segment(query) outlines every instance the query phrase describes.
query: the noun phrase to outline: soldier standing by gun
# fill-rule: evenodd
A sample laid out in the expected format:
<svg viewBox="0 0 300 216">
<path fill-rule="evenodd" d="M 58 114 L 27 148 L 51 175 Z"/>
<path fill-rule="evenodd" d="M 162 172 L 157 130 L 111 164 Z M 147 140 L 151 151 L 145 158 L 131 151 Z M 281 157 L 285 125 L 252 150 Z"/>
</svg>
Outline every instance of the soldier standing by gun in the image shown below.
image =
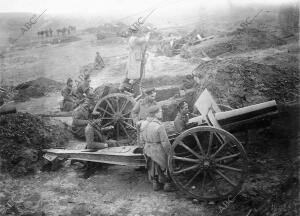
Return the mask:
<svg viewBox="0 0 300 216">
<path fill-rule="evenodd" d="M 143 19 L 139 18 L 138 21 L 129 28 L 130 37 L 129 40 L 129 53 L 126 71 L 126 75 L 124 80 L 120 87 L 121 92 L 125 88 L 128 83 L 132 86 L 132 92 L 134 93 L 133 97 L 136 97 L 141 94 L 141 82 L 145 75 L 146 54 L 147 46 L 148 42 L 150 38 L 150 31 L 145 36 L 141 29 L 141 27 L 154 10 Z"/>
<path fill-rule="evenodd" d="M 132 27 L 130 29 L 132 35 L 129 40 L 129 53 L 127 67 L 126 78 L 132 85 L 134 96 L 135 97 L 141 94 L 141 81 L 144 76 L 145 71 L 146 55 L 147 44 L 149 40 L 150 36 L 150 32 L 145 36 L 143 36 L 143 34 L 139 29 Z"/>
<path fill-rule="evenodd" d="M 148 114 L 146 120 L 141 123 L 140 142 L 144 149 L 144 153 L 147 159 L 148 176 L 151 181 L 153 185 L 153 190 L 156 191 L 163 189 L 167 192 L 176 190 L 170 178 L 168 171 L 168 167 L 167 160 L 171 147 L 167 134 L 166 130 L 162 123 L 158 119 L 159 107 L 155 105 L 148 108 Z"/>
</svg>

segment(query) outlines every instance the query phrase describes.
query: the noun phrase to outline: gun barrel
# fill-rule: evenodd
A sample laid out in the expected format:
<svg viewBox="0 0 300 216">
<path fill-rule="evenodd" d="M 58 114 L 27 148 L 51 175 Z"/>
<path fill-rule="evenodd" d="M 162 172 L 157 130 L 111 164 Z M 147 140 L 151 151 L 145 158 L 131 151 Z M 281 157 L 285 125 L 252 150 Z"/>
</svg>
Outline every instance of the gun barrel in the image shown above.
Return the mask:
<svg viewBox="0 0 300 216">
<path fill-rule="evenodd" d="M 237 109 L 224 112 L 219 112 L 215 114 L 216 121 L 217 120 L 220 124 L 221 125 L 225 125 L 243 121 L 249 120 L 253 118 L 257 118 L 257 117 L 272 113 L 277 113 L 278 109 L 275 100 L 271 100 L 273 101 L 270 101 L 258 104 L 245 107 Z"/>
</svg>

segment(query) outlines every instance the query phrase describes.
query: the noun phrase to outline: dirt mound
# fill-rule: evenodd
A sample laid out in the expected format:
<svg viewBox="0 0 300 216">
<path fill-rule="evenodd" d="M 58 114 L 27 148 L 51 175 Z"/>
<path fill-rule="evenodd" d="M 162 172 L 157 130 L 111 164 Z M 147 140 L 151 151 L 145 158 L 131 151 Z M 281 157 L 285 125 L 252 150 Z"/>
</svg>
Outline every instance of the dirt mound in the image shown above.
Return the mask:
<svg viewBox="0 0 300 216">
<path fill-rule="evenodd" d="M 46 94 L 47 93 L 60 90 L 63 86 L 63 84 L 59 82 L 47 78 L 41 77 L 40 78 L 22 83 L 16 86 L 15 89 L 17 91 L 13 99 L 16 101 L 25 101 L 32 97 L 36 98 L 37 97 L 45 96 Z"/>
<path fill-rule="evenodd" d="M 274 99 L 279 102 L 296 101 L 299 97 L 299 69 L 298 69 L 292 65 L 269 64 L 259 63 L 243 57 L 231 57 L 233 58 L 217 59 L 199 65 L 194 71 L 196 76 L 201 80 L 199 84 L 199 94 L 206 88 L 213 93 L 218 102 L 236 108 L 263 102 Z"/>
<path fill-rule="evenodd" d="M 196 46 L 190 47 L 190 55 L 194 58 L 205 57 L 203 54 L 203 50 L 210 58 L 215 57 L 225 53 L 240 53 L 252 50 L 260 49 L 264 49 L 272 47 L 286 44 L 285 40 L 282 39 L 272 34 L 265 31 L 255 28 L 251 28 L 241 29 L 239 28 L 225 36 L 221 37 L 217 37 L 213 39 L 206 41 Z"/>
<path fill-rule="evenodd" d="M 0 115 L 0 157 L 1 159 L 0 164 L 2 172 L 8 172 L 16 176 L 23 175 L 35 171 L 38 167 L 40 165 L 42 149 L 53 147 L 59 147 L 63 146 L 70 136 L 62 123 L 52 121 L 27 113 L 18 113 L 14 114 Z"/>
</svg>

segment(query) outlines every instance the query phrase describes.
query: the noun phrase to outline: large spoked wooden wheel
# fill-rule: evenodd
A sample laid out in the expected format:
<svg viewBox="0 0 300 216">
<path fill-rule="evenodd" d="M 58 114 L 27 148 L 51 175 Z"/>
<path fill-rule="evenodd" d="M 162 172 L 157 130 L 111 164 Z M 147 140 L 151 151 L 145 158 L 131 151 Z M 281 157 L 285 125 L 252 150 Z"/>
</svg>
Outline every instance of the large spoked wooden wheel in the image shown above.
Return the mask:
<svg viewBox="0 0 300 216">
<path fill-rule="evenodd" d="M 110 126 L 114 128 L 114 134 L 117 140 L 124 139 L 129 139 L 135 142 L 136 138 L 136 128 L 134 127 L 133 120 L 131 116 L 131 112 L 135 104 L 135 100 L 127 95 L 119 93 L 115 93 L 106 96 L 99 100 L 94 109 L 96 111 L 100 113 L 99 118 L 103 119 L 102 120 L 101 125 L 102 129 Z"/>
<path fill-rule="evenodd" d="M 177 137 L 172 145 L 168 161 L 170 175 L 177 187 L 188 195 L 201 200 L 214 200 L 225 199 L 238 193 L 245 178 L 247 173 L 248 160 L 244 149 L 241 143 L 231 134 L 224 130 L 208 126 L 197 126 L 199 127 L 192 128 L 184 132 Z"/>
</svg>

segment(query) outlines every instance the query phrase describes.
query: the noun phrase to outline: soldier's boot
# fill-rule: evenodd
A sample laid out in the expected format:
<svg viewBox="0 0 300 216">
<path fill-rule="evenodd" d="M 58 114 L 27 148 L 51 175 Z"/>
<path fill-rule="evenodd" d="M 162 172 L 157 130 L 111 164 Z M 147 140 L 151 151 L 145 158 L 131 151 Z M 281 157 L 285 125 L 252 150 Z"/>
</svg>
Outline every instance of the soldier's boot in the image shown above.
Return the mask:
<svg viewBox="0 0 300 216">
<path fill-rule="evenodd" d="M 133 97 L 135 98 L 139 96 L 141 93 L 141 84 L 139 80 L 134 80 L 132 86 Z"/>
<path fill-rule="evenodd" d="M 164 188 L 163 188 L 165 192 L 172 192 L 177 190 L 173 182 L 167 182 L 164 184 Z"/>
<path fill-rule="evenodd" d="M 85 129 L 85 136 L 87 144 L 87 146 L 86 144 L 87 149 L 91 149 L 94 145 L 94 131 L 93 127 L 89 124 L 88 124 Z"/>
<path fill-rule="evenodd" d="M 169 171 L 166 171 L 166 181 L 164 185 L 164 191 L 167 192 L 172 192 L 177 190 L 177 188 L 176 188 L 174 183 L 173 183 L 171 178 L 170 175 Z"/>
<path fill-rule="evenodd" d="M 158 191 L 163 189 L 163 185 L 161 182 L 160 184 L 157 178 L 154 178 L 153 183 L 152 181 L 153 185 L 153 189 L 154 191 Z"/>
</svg>

